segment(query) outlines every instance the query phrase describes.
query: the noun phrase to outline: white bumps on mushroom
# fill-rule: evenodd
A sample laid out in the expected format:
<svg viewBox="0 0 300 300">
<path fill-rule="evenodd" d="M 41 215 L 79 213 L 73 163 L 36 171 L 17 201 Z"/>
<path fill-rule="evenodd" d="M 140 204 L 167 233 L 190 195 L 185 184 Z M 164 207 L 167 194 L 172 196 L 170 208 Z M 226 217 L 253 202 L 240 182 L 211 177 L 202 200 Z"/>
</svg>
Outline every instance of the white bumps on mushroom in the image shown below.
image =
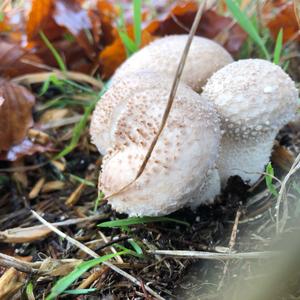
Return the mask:
<svg viewBox="0 0 300 300">
<path fill-rule="evenodd" d="M 114 210 L 134 216 L 144 216 L 165 215 L 189 204 L 191 199 L 196 199 L 198 204 L 205 201 L 203 194 L 212 176 L 219 150 L 220 134 L 218 117 L 212 104 L 183 83 L 179 85 L 167 123 L 141 176 L 126 189 L 120 193 L 114 194 L 133 181 L 143 161 L 151 143 L 158 131 L 170 92 L 173 78 L 162 74 L 150 72 L 136 72 L 114 83 L 98 103 L 92 118 L 91 133 L 92 139 L 100 151 L 105 154 L 103 161 L 102 169 L 99 179 L 99 187 L 107 196 L 112 195 L 108 200 Z M 220 185 L 217 179 L 216 185 Z M 219 186 L 215 187 L 219 192 Z"/>
<path fill-rule="evenodd" d="M 265 60 L 257 59 L 248 59 L 235 62 L 228 65 L 216 72 L 208 81 L 204 89 L 203 96 L 214 103 L 221 119 L 221 128 L 224 133 L 221 142 L 221 151 L 218 166 L 220 176 L 222 184 L 226 184 L 228 178 L 234 175 L 238 175 L 246 182 L 253 184 L 260 176 L 269 160 L 275 137 L 281 127 L 286 124 L 294 118 L 297 107 L 298 94 L 295 84 L 287 74 L 278 66 Z"/>
<path fill-rule="evenodd" d="M 156 40 L 151 43 L 137 52 L 124 62 L 117 70 L 112 79 L 113 82 L 117 81 L 128 74 L 133 73 L 137 71 L 144 70 L 163 72 L 169 75 L 174 76 L 189 35 L 170 35 Z M 233 61 L 230 55 L 222 46 L 211 40 L 196 36 L 193 39 L 184 68 L 181 80 L 198 92 L 199 92 L 208 79 L 214 72 Z"/>
</svg>

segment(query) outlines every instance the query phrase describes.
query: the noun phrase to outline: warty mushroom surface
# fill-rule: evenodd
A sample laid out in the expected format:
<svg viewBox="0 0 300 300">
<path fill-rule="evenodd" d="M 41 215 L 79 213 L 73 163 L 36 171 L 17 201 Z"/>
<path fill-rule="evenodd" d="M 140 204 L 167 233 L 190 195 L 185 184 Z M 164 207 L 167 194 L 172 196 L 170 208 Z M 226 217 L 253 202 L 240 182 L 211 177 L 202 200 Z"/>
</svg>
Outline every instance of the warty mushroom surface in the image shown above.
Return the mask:
<svg viewBox="0 0 300 300">
<path fill-rule="evenodd" d="M 259 59 L 245 59 L 230 64 L 217 71 L 208 81 L 204 88 L 203 96 L 215 104 L 218 113 L 221 119 L 221 129 L 223 133 L 218 168 L 223 187 L 230 176 L 239 175 L 246 183 L 253 184 L 258 180 L 269 160 L 276 135 L 281 128 L 295 117 L 297 106 L 298 92 L 292 79 L 277 65 L 265 60 Z"/>
<path fill-rule="evenodd" d="M 214 179 L 216 190 L 219 190 L 219 182 L 214 169 L 218 155 L 220 138 L 219 120 L 212 104 L 183 83 L 179 85 L 167 123 L 141 176 L 122 192 L 118 193 L 124 187 L 133 181 L 144 159 L 148 149 L 159 128 L 169 95 L 173 78 L 162 74 L 150 72 L 140 72 L 129 75 L 114 83 L 98 103 L 92 117 L 91 132 L 92 140 L 101 152 L 105 154 L 99 179 L 99 187 L 107 196 L 112 195 L 108 200 L 112 207 L 119 212 L 135 216 L 166 215 L 195 201 L 199 204 L 207 200 L 203 194 L 210 195 L 206 190 L 208 182 Z"/>
<path fill-rule="evenodd" d="M 121 78 L 129 74 L 143 70 L 162 72 L 171 76 L 175 76 L 176 71 L 182 54 L 188 39 L 188 35 L 170 35 L 157 39 L 134 54 L 125 61 L 117 70 L 112 79 L 113 83 L 117 81 Z M 202 87 L 213 73 L 224 66 L 233 61 L 231 55 L 220 45 L 212 40 L 203 37 L 195 36 L 193 39 L 184 68 L 181 80 L 198 92 L 200 92 Z"/>
</svg>

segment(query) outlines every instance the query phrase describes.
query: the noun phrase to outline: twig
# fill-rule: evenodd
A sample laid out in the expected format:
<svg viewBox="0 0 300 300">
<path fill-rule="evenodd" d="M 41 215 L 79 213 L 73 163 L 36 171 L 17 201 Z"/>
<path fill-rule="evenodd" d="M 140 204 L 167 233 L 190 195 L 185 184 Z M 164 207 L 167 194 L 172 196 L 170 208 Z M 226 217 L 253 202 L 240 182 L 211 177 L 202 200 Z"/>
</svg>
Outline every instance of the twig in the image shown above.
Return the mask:
<svg viewBox="0 0 300 300">
<path fill-rule="evenodd" d="M 277 234 L 282 232 L 284 228 L 287 221 L 288 214 L 287 209 L 287 201 L 283 202 L 283 198 L 286 194 L 286 186 L 288 181 L 292 175 L 300 169 L 300 154 L 298 154 L 290 170 L 282 182 L 279 192 L 277 200 L 275 210 L 276 208 L 276 232 Z M 280 209 L 282 201 L 284 204 L 283 215 L 281 219 L 280 218 Z"/>
<path fill-rule="evenodd" d="M 39 270 L 33 268 L 31 264 L 27 262 L 19 260 L 11 256 L 1 253 L 0 254 L 0 266 L 7 268 L 12 267 L 19 271 L 26 273 L 33 274 L 44 274 L 44 272 L 40 272 Z"/>
<path fill-rule="evenodd" d="M 109 242 L 107 238 L 104 233 L 102 233 L 99 229 L 98 232 L 102 239 L 106 244 Z M 118 255 L 115 257 L 119 264 L 120 262 L 121 264 L 124 263 L 124 262 L 120 255 Z M 117 250 L 112 246 L 110 246 L 110 249 L 112 253 L 116 254 L 117 252 Z"/>
<path fill-rule="evenodd" d="M 65 239 L 69 242 L 77 247 L 84 252 L 91 256 L 91 257 L 96 258 L 100 257 L 98 254 L 83 244 L 71 237 L 67 235 L 48 222 L 44 219 L 38 214 L 35 211 L 31 210 L 32 213 L 34 217 L 36 217 L 39 221 L 45 225 L 53 231 L 58 235 Z M 142 286 L 141 282 L 131 275 L 121 269 L 117 267 L 113 264 L 107 261 L 106 261 L 102 263 L 107 266 L 119 274 L 126 278 L 137 286 L 142 287 Z M 145 286 L 145 288 L 149 293 L 155 297 L 160 300 L 166 300 L 148 286 Z"/>
<path fill-rule="evenodd" d="M 237 231 L 239 220 L 241 215 L 241 211 L 240 207 L 237 211 L 234 223 L 232 230 L 230 239 L 229 244 L 229 254 L 231 253 L 235 245 L 237 235 Z M 229 261 L 226 261 L 225 266 L 224 264 L 223 274 L 218 286 L 217 290 L 220 290 L 223 285 L 227 271 L 228 271 Z"/>
<path fill-rule="evenodd" d="M 268 251 L 264 252 L 258 252 L 228 253 L 219 253 L 200 251 L 195 251 L 175 250 L 148 250 L 147 253 L 155 255 L 163 255 L 173 257 L 177 257 L 193 259 L 200 259 L 217 260 L 221 260 L 244 259 L 257 259 L 270 258 L 274 256 L 276 256 L 280 254 L 279 252 Z"/>
<path fill-rule="evenodd" d="M 22 243 L 30 241 L 39 239 L 45 235 L 52 231 L 47 226 L 43 225 L 35 225 L 37 226 L 25 227 L 18 227 L 5 230 L 0 232 L 0 242 L 5 243 Z M 66 226 L 73 225 L 84 222 L 100 220 L 109 217 L 110 214 L 101 214 L 89 217 L 82 218 L 70 219 L 65 221 L 53 223 L 50 225 L 55 226 Z"/>
<path fill-rule="evenodd" d="M 124 191 L 141 176 L 151 156 L 155 146 L 165 126 L 172 107 L 177 90 L 185 64 L 188 53 L 194 36 L 202 16 L 204 9 L 206 5 L 206 0 L 203 0 L 200 4 L 191 28 L 189 34 L 188 38 L 178 66 L 176 71 L 175 76 L 170 93 L 164 113 L 162 119 L 159 129 L 157 133 L 152 141 L 141 166 L 138 171 L 134 179 L 118 191 L 110 195 L 108 195 L 102 200 L 106 200 L 111 197 L 119 194 Z"/>
</svg>

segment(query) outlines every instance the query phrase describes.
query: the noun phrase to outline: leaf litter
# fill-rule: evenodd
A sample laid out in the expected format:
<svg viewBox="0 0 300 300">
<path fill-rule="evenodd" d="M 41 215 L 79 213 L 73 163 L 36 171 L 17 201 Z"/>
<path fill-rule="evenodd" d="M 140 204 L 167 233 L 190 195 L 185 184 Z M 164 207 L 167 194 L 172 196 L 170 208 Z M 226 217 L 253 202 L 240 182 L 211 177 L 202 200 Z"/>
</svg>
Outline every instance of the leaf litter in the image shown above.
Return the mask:
<svg viewBox="0 0 300 300">
<path fill-rule="evenodd" d="M 134 298 L 151 298 L 143 286 L 148 285 L 166 299 L 194 299 L 197 294 L 203 298 L 218 299 L 224 292 L 240 290 L 234 284 L 236 277 L 243 280 L 241 284 L 256 285 L 251 280 L 257 276 L 266 276 L 263 271 L 256 272 L 257 261 L 251 264 L 247 261 L 229 262 L 225 272 L 223 263 L 216 260 L 208 262 L 149 253 L 158 250 L 189 250 L 214 253 L 267 251 L 283 247 L 273 244 L 272 239 L 275 235 L 276 193 L 280 187 L 267 177 L 269 188 L 263 183 L 251 189 L 237 178 L 232 178 L 222 195 L 217 198 L 216 203 L 193 212 L 185 209 L 171 215 L 169 220 L 178 220 L 182 223 L 168 222 L 168 218 L 154 221 L 136 220 L 132 223 L 123 216 L 116 215 L 97 193 L 97 179 L 101 158 L 93 145 L 89 143 L 88 124 L 91 109 L 102 85 L 94 84 L 93 79 L 102 80 L 109 79 L 119 65 L 127 58 L 126 47 L 120 36 L 117 25 L 123 11 L 126 30 L 130 39 L 134 40 L 134 25 L 131 1 L 122 1 L 122 9 L 112 1 L 104 0 L 94 1 L 95 5 L 78 0 L 74 1 L 33 0 L 30 6 L 15 7 L 9 3 L 0 22 L 0 95 L 0 227 L 1 253 L 9 253 L 12 258 L 29 257 L 31 270 L 49 270 L 46 276 L 31 278 L 32 287 L 31 292 L 37 300 L 50 294 L 55 282 L 72 271 L 83 260 L 92 262 L 85 253 L 61 239 L 31 217 L 29 208 L 39 212 L 50 223 L 58 224 L 65 233 L 86 245 L 101 256 L 111 255 L 111 248 L 143 251 L 143 256 L 127 255 L 121 264 L 115 257 L 110 261 L 132 275 L 142 284 L 138 287 L 105 266 L 98 265 L 76 278 L 69 288 L 71 294 L 89 293 L 80 298 L 110 296 L 117 299 Z M 152 1 L 150 5 L 143 3 L 141 21 L 141 48 L 160 35 L 188 33 L 197 10 L 197 3 L 190 1 Z M 282 27 L 282 56 L 279 62 L 289 61 L 289 69 L 295 78 L 300 78 L 299 70 L 294 67 L 299 61 L 294 54 L 298 46 L 299 32 L 296 1 L 266 1 L 261 17 L 270 31 L 269 43 L 275 44 L 279 32 Z M 232 17 L 222 0 L 217 5 L 204 12 L 196 34 L 217 40 L 237 58 L 245 52 L 245 45 L 250 44 L 247 34 Z M 283 129 L 277 137 L 278 143 L 274 151 L 271 176 L 282 177 L 287 172 L 300 149 L 299 123 L 292 123 Z M 1 268 L 0 291 L 6 286 L 5 293 L 0 297 L 21 297 L 29 278 L 29 274 L 18 269 L 26 265 L 20 261 L 9 268 Z M 297 231 L 298 225 L 293 218 L 299 216 L 297 181 L 295 175 L 288 186 L 288 210 L 282 207 L 280 218 L 285 217 L 285 231 Z M 293 277 L 287 298 L 299 296 L 297 288 L 298 277 Z M 48 113 L 47 126 L 40 126 L 45 114 L 52 109 L 61 114 L 58 124 L 54 114 Z M 102 227 L 99 234 L 99 219 L 109 222 L 118 222 L 119 228 Z M 255 48 L 247 47 L 247 56 L 258 54 Z M 60 74 L 43 87 L 49 74 Z M 240 1 L 251 11 L 251 1 Z M 7 285 L 7 278 L 15 280 L 15 285 Z M 47 38 L 48 44 L 41 37 L 41 32 Z M 42 71 L 46 79 L 38 79 Z M 21 81 L 13 82 L 21 76 L 25 76 Z M 62 63 L 66 70 L 58 70 Z M 64 273 L 64 263 L 69 264 Z M 58 55 L 53 57 L 53 48 Z"/>
</svg>

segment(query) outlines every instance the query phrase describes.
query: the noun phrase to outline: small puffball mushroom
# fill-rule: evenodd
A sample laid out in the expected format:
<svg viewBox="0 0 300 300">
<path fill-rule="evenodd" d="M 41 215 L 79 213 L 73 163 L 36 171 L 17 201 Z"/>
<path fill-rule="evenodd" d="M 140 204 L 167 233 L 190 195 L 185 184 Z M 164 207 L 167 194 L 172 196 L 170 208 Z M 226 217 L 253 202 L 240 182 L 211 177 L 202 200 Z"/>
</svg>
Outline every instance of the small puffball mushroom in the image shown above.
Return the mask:
<svg viewBox="0 0 300 300">
<path fill-rule="evenodd" d="M 183 83 L 180 83 L 166 124 L 155 147 L 144 171 L 139 178 L 120 193 L 114 194 L 133 181 L 143 161 L 153 139 L 157 134 L 170 92 L 173 78 L 169 77 L 164 74 L 149 72 L 141 72 L 132 74 L 113 84 L 98 103 L 92 117 L 91 132 L 92 139 L 100 151 L 105 154 L 99 179 L 99 187 L 107 196 L 112 195 L 108 200 L 114 210 L 133 216 L 149 216 L 164 215 L 190 204 L 192 198 L 199 204 L 204 202 L 203 193 L 214 197 L 206 191 L 207 184 L 211 179 L 218 155 L 220 138 L 219 120 L 212 104 Z M 218 192 L 220 187 L 219 181 L 214 179 Z"/>
<path fill-rule="evenodd" d="M 228 65 L 216 72 L 208 81 L 204 89 L 203 96 L 214 103 L 221 119 L 221 130 L 223 133 L 218 167 L 222 185 L 226 184 L 228 178 L 234 175 L 238 175 L 246 182 L 253 184 L 260 176 L 269 160 L 275 137 L 281 127 L 286 124 L 294 118 L 297 107 L 298 92 L 292 79 L 278 66 L 270 62 L 259 59 L 248 59 L 235 62 Z"/>
<path fill-rule="evenodd" d="M 112 79 L 113 82 L 116 81 L 130 73 L 142 70 L 146 70 L 159 72 L 163 72 L 174 77 L 183 51 L 188 39 L 188 35 L 170 35 L 156 40 L 140 50 L 133 55 L 122 64 L 116 72 Z M 202 86 L 206 83 L 207 79 L 216 71 L 229 63 L 233 61 L 230 55 L 222 46 L 211 40 L 201 37 L 195 36 L 193 39 L 184 68 L 181 80 L 198 92 L 201 91 Z"/>
</svg>

